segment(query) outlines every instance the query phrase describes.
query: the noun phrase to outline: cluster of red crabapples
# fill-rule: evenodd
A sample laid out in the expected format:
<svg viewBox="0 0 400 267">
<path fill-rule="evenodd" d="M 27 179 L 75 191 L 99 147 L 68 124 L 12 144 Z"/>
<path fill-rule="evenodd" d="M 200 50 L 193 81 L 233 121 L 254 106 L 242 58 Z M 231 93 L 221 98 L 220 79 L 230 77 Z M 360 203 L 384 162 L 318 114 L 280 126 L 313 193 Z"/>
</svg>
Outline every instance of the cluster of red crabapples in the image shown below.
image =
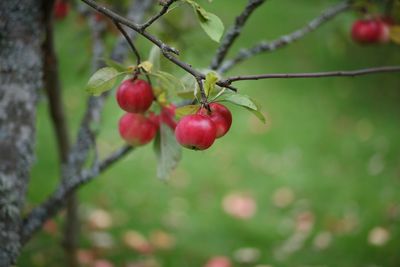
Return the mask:
<svg viewBox="0 0 400 267">
<path fill-rule="evenodd" d="M 217 103 L 210 103 L 207 109 L 202 107 L 194 114 L 186 115 L 177 123 L 175 120 L 175 105 L 162 106 L 160 114 L 148 111 L 155 99 L 151 85 L 146 81 L 139 79 L 129 79 L 124 81 L 117 89 L 116 98 L 120 108 L 127 112 L 119 119 L 119 132 L 121 137 L 129 144 L 133 146 L 139 146 L 144 145 L 153 140 L 160 128 L 160 124 L 163 123 L 175 131 L 176 140 L 184 147 L 195 150 L 204 150 L 210 147 L 214 143 L 215 139 L 224 136 L 230 128 L 232 121 L 232 117 L 231 113 L 224 105 Z"/>
<path fill-rule="evenodd" d="M 351 34 L 353 40 L 359 43 L 363 44 L 386 43 L 390 42 L 390 27 L 394 25 L 393 19 L 386 17 L 382 18 L 374 18 L 358 20 L 354 22 L 352 27 Z"/>
</svg>

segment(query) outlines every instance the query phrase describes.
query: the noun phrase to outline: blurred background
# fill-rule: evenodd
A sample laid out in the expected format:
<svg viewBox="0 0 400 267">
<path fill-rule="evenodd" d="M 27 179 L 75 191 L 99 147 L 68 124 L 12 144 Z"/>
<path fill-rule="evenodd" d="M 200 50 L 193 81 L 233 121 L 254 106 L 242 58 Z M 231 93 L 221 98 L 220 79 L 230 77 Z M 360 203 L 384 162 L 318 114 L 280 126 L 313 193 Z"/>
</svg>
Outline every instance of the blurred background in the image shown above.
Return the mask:
<svg viewBox="0 0 400 267">
<path fill-rule="evenodd" d="M 400 76 L 396 74 L 381 74 L 352 78 L 339 78 L 249 81 L 235 84 L 242 92 L 258 100 L 267 119 L 267 124 L 262 124 L 250 113 L 231 105 L 233 124 L 230 132 L 210 149 L 203 152 L 184 150 L 182 161 L 167 183 L 156 179 L 156 158 L 150 145 L 138 149 L 79 191 L 81 228 L 78 257 L 82 266 L 107 267 L 111 266 L 150 267 L 205 266 L 210 259 L 214 259 L 213 267 L 242 266 L 264 267 L 299 266 L 400 266 L 400 137 Z M 399 65 L 400 49 L 395 44 L 363 46 L 353 43 L 348 32 L 357 15 L 348 11 L 300 41 L 276 52 L 257 56 L 231 70 L 228 75 L 346 70 L 384 65 Z M 71 135 L 75 137 L 86 102 L 85 85 L 91 74 L 91 43 L 89 29 L 73 10 L 65 20 L 55 22 L 56 43 Z M 270 40 L 300 27 L 337 1 L 320 0 L 268 1 L 253 15 L 230 55 L 263 39 Z M 217 46 L 186 13 L 186 8 L 179 8 L 168 14 L 165 20 L 152 28 L 153 32 L 182 52 L 181 58 L 197 68 L 207 67 Z M 28 198 L 31 208 L 45 199 L 58 184 L 58 167 L 56 145 L 48 114 L 46 100 L 44 96 L 39 106 L 38 121 L 37 161 L 33 169 Z M 17 266 L 62 266 L 64 254 L 61 246 L 63 213 L 47 224 L 24 249 Z M 117 129 L 118 120 L 122 113 L 113 97 L 106 105 L 98 142 L 101 157 L 123 145 Z M 247 1 L 216 1 L 199 1 L 206 9 L 218 15 L 228 27 Z M 144 58 L 151 48 L 147 41 L 139 37 L 136 41 Z M 107 35 L 107 45 L 111 48 L 116 37 L 111 33 Z M 175 67 L 170 66 L 170 72 L 182 75 Z M 180 32 L 174 28 L 183 26 Z"/>
</svg>

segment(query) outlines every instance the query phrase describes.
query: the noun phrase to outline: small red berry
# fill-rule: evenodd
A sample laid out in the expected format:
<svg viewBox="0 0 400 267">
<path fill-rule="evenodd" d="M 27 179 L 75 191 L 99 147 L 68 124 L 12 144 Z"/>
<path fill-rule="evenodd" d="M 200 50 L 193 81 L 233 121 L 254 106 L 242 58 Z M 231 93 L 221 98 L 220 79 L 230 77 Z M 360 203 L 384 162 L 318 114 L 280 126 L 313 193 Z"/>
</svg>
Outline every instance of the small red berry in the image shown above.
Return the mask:
<svg viewBox="0 0 400 267">
<path fill-rule="evenodd" d="M 139 146 L 144 145 L 150 142 L 155 136 L 157 131 L 157 127 L 155 123 L 151 120 L 147 118 L 142 114 L 126 113 L 121 118 L 119 121 L 119 128 L 120 136 L 129 144 L 133 146 Z"/>
<path fill-rule="evenodd" d="M 175 112 L 176 106 L 172 104 L 168 105 L 170 106 L 163 107 L 161 112 L 160 115 L 161 121 L 166 124 L 173 130 L 175 130 L 177 123 L 175 119 Z"/>
<path fill-rule="evenodd" d="M 353 24 L 351 33 L 353 40 L 359 43 L 363 43 L 368 44 L 372 43 L 385 42 L 389 41 L 389 25 L 381 20 L 379 19 L 370 19 L 366 20 L 358 20 Z"/>
<path fill-rule="evenodd" d="M 157 130 L 159 130 L 160 124 L 160 115 L 157 115 L 157 114 L 153 112 L 149 112 L 148 118 L 156 125 Z"/>
<path fill-rule="evenodd" d="M 63 19 L 68 15 L 70 7 L 68 2 L 62 0 L 58 0 L 54 3 L 54 7 L 53 9 L 54 15 L 56 19 Z"/>
<path fill-rule="evenodd" d="M 129 79 L 124 81 L 117 90 L 116 98 L 119 105 L 122 109 L 128 112 L 133 113 L 142 113 L 149 109 L 153 101 L 154 97 L 150 84 L 143 80 L 138 79 L 134 80 Z"/>
<path fill-rule="evenodd" d="M 197 150 L 204 150 L 210 147 L 214 142 L 216 138 L 216 129 L 215 125 L 209 117 L 205 115 L 199 114 L 194 114 L 192 115 L 188 115 L 182 118 L 178 123 L 175 130 L 175 135 L 178 142 L 183 146 L 190 149 Z"/>
<path fill-rule="evenodd" d="M 217 103 L 211 103 L 209 106 L 211 110 L 210 114 L 207 109 L 203 108 L 198 112 L 205 115 L 208 115 L 215 125 L 217 130 L 216 137 L 219 138 L 225 135 L 229 130 L 231 126 L 232 122 L 232 115 L 228 108 L 221 104 Z"/>
</svg>

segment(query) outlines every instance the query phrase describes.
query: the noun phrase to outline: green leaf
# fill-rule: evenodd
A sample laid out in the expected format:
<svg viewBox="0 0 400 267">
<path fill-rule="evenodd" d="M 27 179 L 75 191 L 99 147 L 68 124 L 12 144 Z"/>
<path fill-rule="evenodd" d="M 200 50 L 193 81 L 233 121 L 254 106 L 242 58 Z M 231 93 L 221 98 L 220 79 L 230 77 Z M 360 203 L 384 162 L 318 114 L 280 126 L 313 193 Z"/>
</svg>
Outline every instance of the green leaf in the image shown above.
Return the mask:
<svg viewBox="0 0 400 267">
<path fill-rule="evenodd" d="M 156 77 L 157 79 L 158 86 L 162 88 L 161 89 L 165 90 L 169 93 L 177 94 L 180 91 L 186 91 L 185 86 L 182 82 L 182 81 L 177 78 L 173 75 L 169 73 L 161 71 L 156 71 L 158 72 L 148 73 L 151 75 Z"/>
<path fill-rule="evenodd" d="M 223 34 L 224 30 L 224 25 L 220 18 L 214 14 L 207 11 L 194 1 L 192 0 L 184 0 L 184 1 L 192 6 L 198 18 L 200 24 L 204 31 L 208 34 L 211 39 L 217 42 L 219 42 Z"/>
<path fill-rule="evenodd" d="M 180 91 L 182 92 L 178 92 L 177 95 L 179 97 L 183 99 L 190 100 L 188 99 L 193 99 L 194 92 L 192 91 Z"/>
<path fill-rule="evenodd" d="M 95 96 L 99 96 L 100 95 L 104 92 L 110 90 L 114 86 L 115 82 L 119 75 L 125 74 L 128 72 L 119 72 L 114 68 L 110 67 L 106 67 L 101 69 L 100 69 L 91 76 L 87 85 L 86 89 L 88 93 Z"/>
<path fill-rule="evenodd" d="M 265 124 L 266 123 L 266 119 L 264 115 L 264 114 L 257 110 L 254 110 L 247 108 L 246 109 L 254 114 L 259 120 Z"/>
<path fill-rule="evenodd" d="M 207 97 L 214 91 L 216 84 L 217 83 L 219 78 L 215 72 L 209 72 L 206 76 L 205 82 L 204 85 L 204 89 Z"/>
<path fill-rule="evenodd" d="M 180 107 L 175 110 L 175 115 L 178 117 L 182 117 L 187 115 L 194 114 L 199 110 L 200 106 L 198 105 L 185 105 L 187 106 Z"/>
<path fill-rule="evenodd" d="M 118 62 L 108 58 L 105 58 L 103 59 L 106 65 L 115 69 L 119 72 L 124 72 L 128 70 L 128 67 Z"/>
<path fill-rule="evenodd" d="M 153 65 L 153 69 L 152 67 L 153 72 L 156 72 L 160 70 L 160 64 L 161 52 L 159 48 L 155 44 L 150 51 L 149 57 L 148 61 L 152 63 Z"/>
<path fill-rule="evenodd" d="M 153 64 L 149 61 L 145 61 L 143 62 L 138 65 L 138 69 L 139 68 L 143 69 L 146 73 L 148 73 L 152 72 L 153 68 Z"/>
<path fill-rule="evenodd" d="M 237 93 L 226 93 L 222 95 L 221 96 L 218 101 L 222 101 L 229 102 L 233 104 L 248 108 L 252 110 L 258 110 L 258 107 L 250 97 L 246 95 L 242 95 Z"/>
<path fill-rule="evenodd" d="M 160 127 L 159 135 L 158 134 L 154 143 L 154 149 L 157 156 L 158 161 L 157 166 L 157 175 L 159 179 L 166 180 L 170 176 L 171 172 L 175 169 L 181 158 L 181 146 L 177 142 L 173 130 L 167 125 L 161 122 Z"/>
<path fill-rule="evenodd" d="M 223 94 L 214 98 L 221 102 L 229 102 L 236 105 L 243 107 L 247 110 L 251 112 L 259 119 L 264 123 L 266 123 L 266 119 L 264 115 L 260 111 L 261 107 L 260 106 L 257 102 L 246 95 L 242 95 L 237 93 L 223 93 Z"/>
<path fill-rule="evenodd" d="M 205 20 L 207 20 L 209 19 L 208 14 L 208 12 L 197 3 L 195 1 L 191 0 L 185 0 L 185 2 L 186 2 L 192 6 L 194 10 L 197 14 L 200 17 Z"/>
<path fill-rule="evenodd" d="M 180 81 L 183 85 L 182 90 L 179 90 L 176 95 L 184 99 L 193 99 L 193 97 L 198 97 L 193 95 L 199 90 L 196 90 L 198 84 L 196 80 L 191 74 L 187 73 L 187 74 L 183 76 L 180 80 Z"/>
<path fill-rule="evenodd" d="M 223 35 L 224 31 L 224 25 L 220 18 L 214 14 L 209 12 L 208 13 L 208 19 L 203 19 L 202 17 L 198 16 L 200 24 L 203 29 L 209 36 L 214 41 L 219 43 Z"/>
</svg>

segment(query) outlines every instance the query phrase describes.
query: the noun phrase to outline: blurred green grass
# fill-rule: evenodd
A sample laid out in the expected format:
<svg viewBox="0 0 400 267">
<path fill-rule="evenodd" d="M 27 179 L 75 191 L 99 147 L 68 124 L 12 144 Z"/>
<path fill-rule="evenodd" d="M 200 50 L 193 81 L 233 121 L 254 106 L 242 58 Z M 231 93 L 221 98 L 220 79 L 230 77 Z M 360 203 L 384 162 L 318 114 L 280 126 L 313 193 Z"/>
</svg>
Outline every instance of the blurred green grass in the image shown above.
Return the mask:
<svg viewBox="0 0 400 267">
<path fill-rule="evenodd" d="M 102 256 L 120 266 L 129 261 L 153 257 L 163 266 L 201 266 L 213 255 L 225 255 L 232 258 L 237 248 L 250 247 L 260 250 L 260 258 L 253 265 L 241 265 L 235 261 L 235 266 L 255 266 L 263 263 L 278 266 L 399 266 L 400 262 L 400 193 L 400 144 L 399 133 L 400 111 L 400 78 L 398 74 L 384 74 L 355 78 L 336 78 L 301 80 L 269 80 L 238 83 L 239 90 L 257 99 L 262 105 L 268 119 L 267 126 L 263 125 L 246 112 L 232 106 L 234 121 L 230 133 L 205 152 L 184 151 L 182 162 L 168 184 L 156 179 L 156 161 L 151 146 L 140 148 L 81 190 L 78 195 L 85 208 L 101 208 L 109 211 L 115 222 L 108 232 L 112 234 L 115 244 L 113 249 L 101 252 Z M 348 31 L 355 15 L 348 12 L 297 43 L 271 54 L 264 54 L 237 67 L 230 74 L 251 74 L 271 72 L 308 72 L 398 64 L 400 60 L 400 48 L 393 45 L 363 47 L 350 42 Z M 57 48 L 60 54 L 61 74 L 71 135 L 75 137 L 85 103 L 84 87 L 89 76 L 91 54 L 89 32 L 73 15 L 56 25 Z M 268 1 L 251 19 L 233 51 L 262 39 L 271 39 L 298 28 L 336 1 L 302 1 Z M 56 146 L 48 117 L 46 101 L 43 97 L 38 110 L 38 124 L 37 161 L 34 167 L 28 197 L 31 206 L 45 199 L 56 185 L 58 172 Z M 60 266 L 62 256 L 60 232 L 54 237 L 42 231 L 25 247 L 18 266 Z M 127 230 L 135 230 L 147 235 L 155 229 L 161 229 L 176 237 L 176 245 L 169 251 L 157 252 L 151 256 L 142 256 L 123 245 L 122 236 Z M 185 59 L 200 69 L 208 64 L 216 45 L 197 27 L 184 33 L 177 42 Z M 123 144 L 117 133 L 117 121 L 122 113 L 112 98 L 107 103 L 98 144 L 102 156 Z M 255 216 L 247 220 L 236 219 L 225 213 L 222 207 L 223 197 L 232 192 L 244 192 L 253 196 L 258 206 Z M 296 215 L 308 212 L 314 216 L 315 223 L 304 241 L 295 251 L 282 255 L 282 245 L 295 233 Z M 228 26 L 246 1 L 213 1 L 212 5 L 204 2 L 204 6 L 221 17 Z M 367 242 L 370 229 L 381 225 L 389 231 L 390 239 L 384 246 L 374 246 Z M 274 204 L 273 197 L 281 187 L 294 193 L 294 202 L 281 209 Z M 332 242 L 324 249 L 318 249 L 315 244 L 318 233 L 332 233 Z M 81 232 L 81 248 L 92 249 L 88 231 Z M 139 46 L 147 52 L 150 46 L 139 38 Z M 57 222 L 61 223 L 64 216 L 58 216 Z"/>
</svg>

